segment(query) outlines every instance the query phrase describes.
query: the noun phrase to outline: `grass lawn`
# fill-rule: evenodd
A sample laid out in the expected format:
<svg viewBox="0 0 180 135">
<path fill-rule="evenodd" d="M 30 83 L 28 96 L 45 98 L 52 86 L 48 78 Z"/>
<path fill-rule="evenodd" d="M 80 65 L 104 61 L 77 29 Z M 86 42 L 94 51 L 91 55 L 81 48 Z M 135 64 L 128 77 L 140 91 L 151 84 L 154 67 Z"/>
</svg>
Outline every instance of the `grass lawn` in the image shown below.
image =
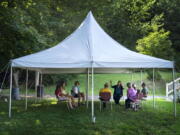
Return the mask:
<svg viewBox="0 0 180 135">
<path fill-rule="evenodd" d="M 143 108 L 137 112 L 130 110 L 125 111 L 124 106 L 117 106 L 113 105 L 113 110 L 111 111 L 107 108 L 101 112 L 99 110 L 99 103 L 95 102 L 95 108 L 96 124 L 91 124 L 91 112 L 90 108 L 88 109 L 84 106 L 68 111 L 64 103 L 56 104 L 56 102 L 53 98 L 53 100 L 49 100 L 39 101 L 35 104 L 33 100 L 28 103 L 28 110 L 24 112 L 24 100 L 18 101 L 13 101 L 12 119 L 7 118 L 7 103 L 0 102 L 1 109 L 0 114 L 0 135 L 56 135 L 56 134 L 61 135 L 137 135 L 180 135 L 180 129 L 179 127 L 180 123 L 180 104 L 177 104 L 177 117 L 176 119 L 172 116 L 173 112 L 173 107 L 172 102 L 169 102 L 161 100 L 157 100 L 156 108 L 154 110 L 152 107 L 152 101 L 147 101 L 143 104 Z"/>
</svg>

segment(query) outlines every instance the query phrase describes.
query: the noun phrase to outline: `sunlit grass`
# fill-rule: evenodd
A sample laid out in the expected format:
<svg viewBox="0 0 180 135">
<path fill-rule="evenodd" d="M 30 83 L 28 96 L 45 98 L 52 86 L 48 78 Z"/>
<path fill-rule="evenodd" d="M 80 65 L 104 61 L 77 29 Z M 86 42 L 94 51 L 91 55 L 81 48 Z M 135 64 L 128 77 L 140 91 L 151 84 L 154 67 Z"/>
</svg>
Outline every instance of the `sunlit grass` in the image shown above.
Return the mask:
<svg viewBox="0 0 180 135">
<path fill-rule="evenodd" d="M 53 100 L 28 100 L 28 108 L 25 112 L 25 101 L 13 101 L 12 117 L 10 120 L 8 117 L 8 104 L 1 102 L 0 104 L 1 108 L 0 115 L 0 135 L 6 134 L 11 135 L 18 135 L 25 134 L 29 135 L 31 134 L 36 135 L 40 134 L 47 135 L 53 134 L 54 135 L 58 134 L 63 135 L 71 134 L 84 135 L 84 134 L 89 135 L 118 135 L 120 134 L 127 135 L 125 134 L 132 135 L 136 134 L 141 135 L 179 135 L 180 133 L 179 124 L 180 126 L 180 104 L 177 104 L 177 118 L 175 119 L 173 115 L 173 103 L 162 99 L 156 99 L 155 109 L 153 106 L 153 100 L 143 101 L 143 107 L 140 111 L 135 112 L 131 110 L 125 110 L 124 106 L 124 102 L 121 102 L 122 106 L 118 106 L 113 104 L 113 110 L 111 111 L 108 105 L 106 109 L 101 112 L 99 110 L 99 102 L 95 102 L 95 108 L 96 124 L 92 124 L 91 119 L 91 105 L 88 110 L 85 106 L 81 106 L 73 110 L 69 111 L 65 103 L 57 104 L 57 102 L 54 98 Z"/>
</svg>

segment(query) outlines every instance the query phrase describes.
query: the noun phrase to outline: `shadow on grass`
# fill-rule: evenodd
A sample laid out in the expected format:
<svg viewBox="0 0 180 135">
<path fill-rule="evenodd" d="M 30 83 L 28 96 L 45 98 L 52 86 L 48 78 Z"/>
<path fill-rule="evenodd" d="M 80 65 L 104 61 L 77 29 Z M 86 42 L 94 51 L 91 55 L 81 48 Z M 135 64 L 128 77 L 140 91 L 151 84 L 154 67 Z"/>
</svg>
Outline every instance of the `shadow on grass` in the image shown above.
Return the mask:
<svg viewBox="0 0 180 135">
<path fill-rule="evenodd" d="M 22 135 L 20 134 L 33 135 L 40 134 L 47 135 L 58 134 L 62 135 L 67 134 L 82 135 L 86 134 L 87 135 L 114 135 L 119 134 L 126 135 L 132 135 L 136 134 L 141 135 L 171 135 L 180 134 L 179 123 L 180 125 L 180 120 L 179 115 L 175 120 L 172 114 L 173 114 L 173 106 L 171 102 L 161 101 L 163 100 L 157 100 L 156 105 L 155 110 L 152 105 L 152 101 L 147 101 L 143 103 L 143 107 L 140 111 L 135 112 L 131 110 L 125 110 L 123 105 L 121 106 L 113 105 L 113 109 L 111 112 L 109 106 L 101 112 L 99 110 L 99 103 L 95 101 L 95 108 L 96 124 L 91 124 L 91 112 L 90 105 L 87 110 L 85 105 L 70 111 L 67 108 L 65 103 L 57 104 L 55 100 L 47 100 L 37 101 L 36 103 L 32 100 L 28 102 L 28 110 L 24 111 L 25 101 L 13 101 L 12 116 L 11 120 L 7 116 L 7 104 L 3 103 L 0 103 L 1 108 L 0 117 L 0 135 Z M 179 111 L 179 104 L 177 108 Z"/>
</svg>

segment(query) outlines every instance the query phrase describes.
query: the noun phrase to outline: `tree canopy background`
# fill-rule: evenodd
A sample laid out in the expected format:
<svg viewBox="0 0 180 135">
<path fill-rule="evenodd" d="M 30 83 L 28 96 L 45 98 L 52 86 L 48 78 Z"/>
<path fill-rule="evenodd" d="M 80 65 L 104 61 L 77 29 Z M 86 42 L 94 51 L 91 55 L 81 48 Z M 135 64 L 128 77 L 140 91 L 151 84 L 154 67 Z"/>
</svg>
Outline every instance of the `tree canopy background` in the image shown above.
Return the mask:
<svg viewBox="0 0 180 135">
<path fill-rule="evenodd" d="M 22 56 L 37 52 L 55 45 L 61 41 L 74 31 L 80 24 L 91 9 L 98 22 L 106 32 L 116 40 L 128 48 L 138 51 L 142 53 L 174 61 L 176 62 L 176 69 L 180 71 L 180 0 L 113 0 L 38 0 L 0 0 L 0 66 L 1 68 L 9 62 L 9 60 Z"/>
</svg>

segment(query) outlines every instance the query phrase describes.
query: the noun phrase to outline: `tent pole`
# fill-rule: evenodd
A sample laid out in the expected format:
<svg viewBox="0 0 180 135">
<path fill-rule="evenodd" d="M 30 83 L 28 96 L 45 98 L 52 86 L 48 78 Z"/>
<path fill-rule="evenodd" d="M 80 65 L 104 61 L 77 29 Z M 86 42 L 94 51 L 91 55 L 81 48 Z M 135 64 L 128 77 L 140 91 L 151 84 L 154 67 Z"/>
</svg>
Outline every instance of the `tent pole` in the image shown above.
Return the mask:
<svg viewBox="0 0 180 135">
<path fill-rule="evenodd" d="M 37 86 L 39 86 L 39 72 L 37 71 L 35 71 L 35 102 L 36 104 L 37 96 Z"/>
<path fill-rule="evenodd" d="M 155 69 L 153 67 L 153 108 L 155 108 Z"/>
<path fill-rule="evenodd" d="M 89 69 L 88 67 L 87 78 L 87 82 L 86 95 L 86 103 L 88 109 L 88 104 L 89 104 L 88 100 L 88 96 L 89 86 Z"/>
<path fill-rule="evenodd" d="M 142 69 L 140 70 L 141 74 L 141 85 L 142 83 Z"/>
<path fill-rule="evenodd" d="M 11 118 L 11 109 L 12 103 L 11 105 L 12 99 L 11 95 L 12 93 L 12 76 L 13 72 L 12 67 L 12 63 L 10 66 L 10 87 L 9 100 L 9 118 Z"/>
<path fill-rule="evenodd" d="M 95 123 L 94 109 L 94 70 L 92 66 L 92 74 L 91 72 L 92 78 L 92 83 L 91 81 L 92 85 L 92 122 Z"/>
<path fill-rule="evenodd" d="M 131 77 L 131 81 L 133 84 L 134 78 L 134 69 L 132 69 Z"/>
<path fill-rule="evenodd" d="M 40 100 L 41 100 L 43 95 L 42 94 L 42 88 L 41 90 L 42 86 L 43 74 L 41 72 L 41 76 L 40 87 Z"/>
<path fill-rule="evenodd" d="M 26 89 L 25 102 L 25 110 L 27 110 L 27 95 L 28 83 L 28 69 L 26 69 Z"/>
<path fill-rule="evenodd" d="M 176 117 L 176 94 L 175 83 L 174 79 L 175 81 L 175 72 L 174 65 L 172 70 L 173 84 L 173 96 L 174 110 L 174 117 Z"/>
</svg>

